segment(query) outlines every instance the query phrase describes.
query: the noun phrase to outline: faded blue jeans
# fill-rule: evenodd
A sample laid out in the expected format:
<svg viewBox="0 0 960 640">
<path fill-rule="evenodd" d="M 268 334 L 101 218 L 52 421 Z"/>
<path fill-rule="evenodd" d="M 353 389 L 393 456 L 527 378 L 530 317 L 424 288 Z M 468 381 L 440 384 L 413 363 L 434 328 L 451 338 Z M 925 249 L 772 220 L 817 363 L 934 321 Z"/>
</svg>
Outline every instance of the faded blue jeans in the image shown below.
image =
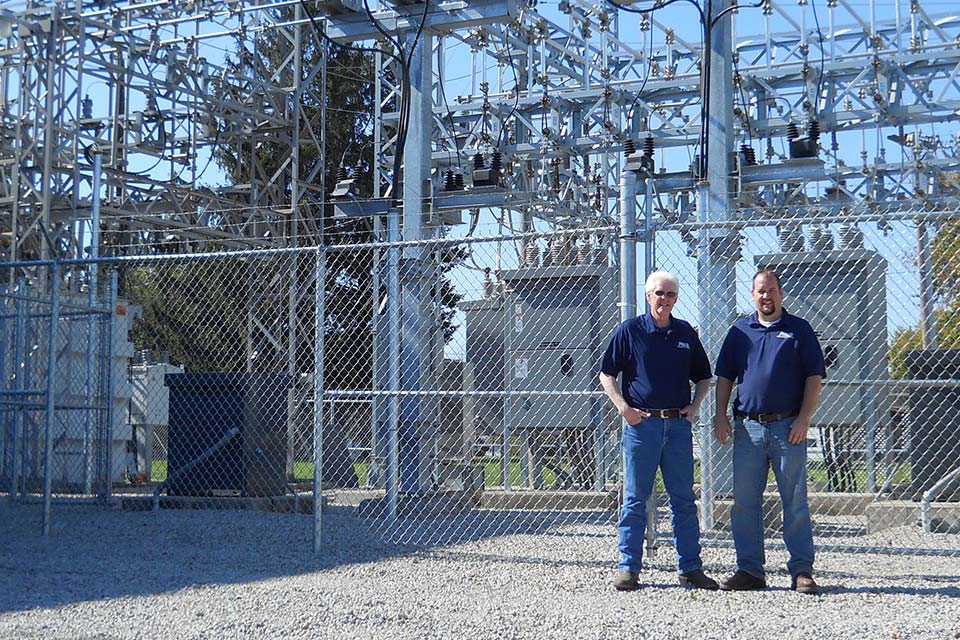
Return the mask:
<svg viewBox="0 0 960 640">
<path fill-rule="evenodd" d="M 625 492 L 619 525 L 619 548 L 621 555 L 620 570 L 641 571 L 646 522 L 646 503 L 652 492 L 657 468 L 661 469 L 664 483 L 670 498 L 675 547 L 679 574 L 702 568 L 699 539 L 699 526 L 693 488 L 693 457 L 691 423 L 682 418 L 647 418 L 636 425 L 624 426 L 622 442 L 625 459 Z"/>
<path fill-rule="evenodd" d="M 767 424 L 737 417 L 734 428 L 733 479 L 734 504 L 731 516 L 731 523 L 736 551 L 738 569 L 762 578 L 765 574 L 763 495 L 770 467 L 773 469 L 783 506 L 783 537 L 790 556 L 787 567 L 792 577 L 802 572 L 812 573 L 814 554 L 812 527 L 807 496 L 807 477 L 806 472 L 807 452 L 806 443 L 790 444 L 788 437 L 793 417 Z"/>
</svg>

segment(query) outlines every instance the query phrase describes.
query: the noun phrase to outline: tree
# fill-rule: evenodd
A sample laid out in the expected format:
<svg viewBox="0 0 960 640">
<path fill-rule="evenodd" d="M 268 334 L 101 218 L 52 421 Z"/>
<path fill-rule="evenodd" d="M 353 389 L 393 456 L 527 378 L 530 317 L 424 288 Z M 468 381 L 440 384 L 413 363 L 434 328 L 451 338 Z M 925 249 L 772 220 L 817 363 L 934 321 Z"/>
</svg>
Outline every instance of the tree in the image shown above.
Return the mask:
<svg viewBox="0 0 960 640">
<path fill-rule="evenodd" d="M 291 268 L 267 261 L 235 260 L 135 268 L 124 294 L 145 310 L 134 331 L 136 347 L 169 352 L 174 361 L 194 371 L 237 371 L 246 368 L 247 310 L 259 304 L 275 304 L 277 319 L 283 319 L 288 299 L 278 291 L 256 291 L 269 276 L 281 279 L 286 290 L 308 281 L 313 262 L 306 256 Z M 298 114 L 303 123 L 299 145 L 299 177 L 324 176 L 327 193 L 332 189 L 339 165 L 350 166 L 360 198 L 373 194 L 374 63 L 371 54 L 311 36 L 306 28 L 301 67 L 307 75 L 325 55 L 327 70 L 326 92 L 319 89 L 320 74 L 310 76 L 314 83 L 301 89 L 301 104 L 286 104 L 286 112 Z M 327 381 L 330 388 L 367 389 L 372 385 L 372 360 L 374 261 L 371 250 L 331 253 L 327 263 L 324 332 Z M 264 186 L 278 174 L 289 155 L 289 132 L 265 129 L 217 146 L 214 156 L 235 184 L 254 179 Z M 369 220 L 334 218 L 322 195 L 303 184 L 302 191 L 314 194 L 311 201 L 299 207 L 303 224 L 299 227 L 299 245 L 367 243 L 376 240 Z M 289 66 L 290 41 L 278 32 L 266 31 L 254 54 L 243 42 L 236 51 L 237 64 L 245 77 L 278 78 L 282 86 Z M 446 277 L 438 294 L 445 340 L 450 340 L 456 329 L 453 320 L 460 297 Z M 266 363 L 257 370 L 285 369 L 286 345 L 264 343 L 273 352 L 252 354 Z M 304 302 L 296 311 L 297 321 L 304 330 L 314 327 L 313 286 L 301 298 Z M 300 341 L 295 355 L 297 371 L 313 371 L 314 341 Z M 323 167 L 316 133 L 325 94 L 326 104 L 326 162 Z M 439 268 L 447 274 L 465 255 L 459 248 L 446 249 Z M 221 88 L 236 101 L 247 100 L 257 83 Z M 277 24 L 294 19 L 294 7 L 286 6 L 273 11 Z M 224 121 L 218 124 L 223 131 L 236 124 Z M 290 184 L 277 185 L 291 196 Z M 239 207 L 259 205 L 251 201 L 238 203 Z M 308 3 L 316 16 L 316 3 Z M 170 248 L 156 247 L 158 253 Z"/>
<path fill-rule="evenodd" d="M 931 274 L 937 298 L 937 307 L 934 312 L 934 323 L 937 333 L 937 347 L 943 349 L 960 348 L 960 221 L 951 220 L 941 224 L 934 238 L 931 249 Z M 894 335 L 890 348 L 890 375 L 895 378 L 907 377 L 909 373 L 906 368 L 905 360 L 907 351 L 922 349 L 922 337 L 920 328 L 897 329 Z"/>
</svg>

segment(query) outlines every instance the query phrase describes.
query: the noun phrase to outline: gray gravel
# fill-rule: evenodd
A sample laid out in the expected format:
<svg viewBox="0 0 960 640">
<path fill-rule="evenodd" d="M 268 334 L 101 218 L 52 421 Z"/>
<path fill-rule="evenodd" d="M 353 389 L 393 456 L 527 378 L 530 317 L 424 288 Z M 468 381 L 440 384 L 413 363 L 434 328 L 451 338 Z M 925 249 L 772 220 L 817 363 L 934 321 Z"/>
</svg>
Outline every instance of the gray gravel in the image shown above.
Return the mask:
<svg viewBox="0 0 960 640">
<path fill-rule="evenodd" d="M 39 537 L 39 508 L 0 503 L 0 638 L 130 639 L 321 638 L 654 638 L 658 639 L 823 638 L 960 639 L 960 558 L 820 553 L 816 576 L 827 589 L 819 597 L 791 593 L 782 550 L 768 552 L 769 590 L 742 594 L 688 591 L 676 586 L 672 548 L 661 548 L 641 575 L 642 590 L 620 594 L 610 587 L 617 544 L 612 525 L 583 523 L 551 527 L 514 527 L 515 534 L 436 544 L 428 549 L 389 544 L 372 535 L 347 507 L 325 512 L 324 557 L 311 557 L 311 517 L 250 512 L 174 511 L 131 513 L 94 507 L 55 506 L 53 531 L 49 539 Z M 719 577 L 732 569 L 733 550 L 710 547 L 703 552 L 707 572 Z"/>
</svg>

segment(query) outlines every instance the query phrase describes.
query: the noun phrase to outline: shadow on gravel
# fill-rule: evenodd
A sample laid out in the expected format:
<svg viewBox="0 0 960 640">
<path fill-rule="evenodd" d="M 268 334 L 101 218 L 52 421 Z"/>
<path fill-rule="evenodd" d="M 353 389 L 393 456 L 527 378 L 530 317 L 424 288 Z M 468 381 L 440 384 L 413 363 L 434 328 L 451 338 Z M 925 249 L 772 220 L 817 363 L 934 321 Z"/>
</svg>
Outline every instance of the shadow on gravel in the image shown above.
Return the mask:
<svg viewBox="0 0 960 640">
<path fill-rule="evenodd" d="M 829 585 L 822 588 L 824 595 L 843 594 L 909 595 L 922 597 L 939 596 L 953 598 L 960 598 L 960 587 L 954 586 L 908 587 L 901 587 L 894 584 L 887 586 L 852 587 L 837 585 Z M 923 579 L 918 576 L 913 579 Z"/>
<path fill-rule="evenodd" d="M 449 545 L 517 535 L 570 536 L 569 526 L 586 527 L 584 535 L 600 535 L 590 524 L 610 525 L 609 514 L 600 512 L 468 512 L 448 519 L 400 520 L 390 525 L 381 520 L 360 518 L 355 507 L 333 506 L 323 511 L 323 531 L 320 558 L 312 553 L 313 516 L 240 511 L 163 510 L 159 513 L 122 511 L 93 506 L 54 505 L 51 533 L 46 539 L 40 536 L 40 506 L 11 504 L 0 497 L 0 575 L 4 586 L 0 591 L 0 613 L 54 607 L 95 600 L 165 594 L 188 588 L 246 583 L 286 576 L 295 576 L 347 565 L 369 563 L 430 549 L 440 552 Z M 516 561 L 515 554 L 509 547 L 496 557 Z M 616 530 L 611 526 L 607 535 L 613 540 Z"/>
</svg>

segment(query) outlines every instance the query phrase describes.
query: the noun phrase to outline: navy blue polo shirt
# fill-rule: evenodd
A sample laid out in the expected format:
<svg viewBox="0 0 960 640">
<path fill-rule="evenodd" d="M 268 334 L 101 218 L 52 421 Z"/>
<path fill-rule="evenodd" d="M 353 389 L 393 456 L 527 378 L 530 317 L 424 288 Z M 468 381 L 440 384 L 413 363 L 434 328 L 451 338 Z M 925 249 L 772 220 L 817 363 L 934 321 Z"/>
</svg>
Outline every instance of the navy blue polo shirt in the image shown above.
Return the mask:
<svg viewBox="0 0 960 640">
<path fill-rule="evenodd" d="M 826 375 L 823 353 L 815 333 L 807 321 L 789 314 L 784 310 L 781 317 L 768 327 L 759 322 L 756 314 L 737 320 L 727 334 L 716 363 L 716 374 L 737 383 L 737 396 L 733 409 L 746 413 L 793 413 L 801 407 L 806 379 L 817 374 L 824 379 Z"/>
<path fill-rule="evenodd" d="M 650 409 L 679 409 L 691 402 L 691 384 L 711 377 L 710 363 L 698 335 L 688 322 L 671 317 L 669 327 L 657 328 L 649 312 L 644 315 L 623 322 L 616 330 L 606 350 L 601 365 L 601 372 L 613 377 L 622 373 L 621 387 L 624 398 L 631 407 Z"/>
</svg>

